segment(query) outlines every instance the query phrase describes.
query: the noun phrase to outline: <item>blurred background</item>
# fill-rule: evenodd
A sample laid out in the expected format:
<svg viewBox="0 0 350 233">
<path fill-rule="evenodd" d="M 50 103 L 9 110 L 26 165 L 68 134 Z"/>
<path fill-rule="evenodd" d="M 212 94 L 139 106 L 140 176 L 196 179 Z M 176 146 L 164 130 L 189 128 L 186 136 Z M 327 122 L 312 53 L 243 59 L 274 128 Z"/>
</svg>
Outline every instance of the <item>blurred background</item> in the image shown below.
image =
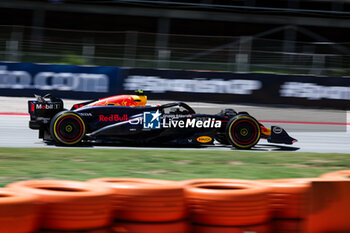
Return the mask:
<svg viewBox="0 0 350 233">
<path fill-rule="evenodd" d="M 348 76 L 350 72 L 350 36 L 349 32 L 350 22 L 350 1 L 324 0 L 194 0 L 190 1 L 158 0 L 1 0 L 0 5 L 0 61 L 86 65 L 113 66 L 198 70 L 293 74 L 311 74 L 321 76 Z"/>
</svg>

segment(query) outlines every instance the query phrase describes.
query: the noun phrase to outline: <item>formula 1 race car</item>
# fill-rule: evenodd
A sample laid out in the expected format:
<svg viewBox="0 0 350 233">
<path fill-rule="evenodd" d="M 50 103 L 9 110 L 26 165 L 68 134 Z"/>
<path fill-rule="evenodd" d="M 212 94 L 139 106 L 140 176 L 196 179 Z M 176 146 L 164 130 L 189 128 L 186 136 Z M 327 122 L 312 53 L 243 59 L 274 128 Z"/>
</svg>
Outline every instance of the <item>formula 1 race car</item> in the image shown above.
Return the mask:
<svg viewBox="0 0 350 233">
<path fill-rule="evenodd" d="M 35 101 L 28 101 L 30 117 L 29 128 L 39 130 L 39 137 L 45 141 L 57 144 L 71 146 L 82 142 L 91 143 L 115 143 L 145 145 L 207 145 L 214 144 L 214 141 L 241 149 L 249 149 L 258 143 L 261 138 L 271 143 L 293 144 L 296 140 L 288 135 L 284 129 L 273 125 L 270 129 L 265 127 L 247 112 L 237 112 L 232 109 L 225 109 L 216 115 L 198 114 L 188 105 L 182 102 L 177 102 L 153 106 L 146 105 L 147 97 L 140 91 L 133 95 L 121 95 L 75 104 L 70 110 L 64 109 L 63 101 L 49 94 L 43 97 L 37 95 Z"/>
</svg>

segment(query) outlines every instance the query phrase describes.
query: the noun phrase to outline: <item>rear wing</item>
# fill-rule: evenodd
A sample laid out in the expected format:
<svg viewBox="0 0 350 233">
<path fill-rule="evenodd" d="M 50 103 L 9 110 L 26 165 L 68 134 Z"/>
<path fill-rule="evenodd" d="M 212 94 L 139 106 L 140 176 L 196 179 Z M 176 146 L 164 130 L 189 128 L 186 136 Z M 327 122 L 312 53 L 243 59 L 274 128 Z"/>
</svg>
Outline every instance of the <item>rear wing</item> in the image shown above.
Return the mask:
<svg viewBox="0 0 350 233">
<path fill-rule="evenodd" d="M 36 100 L 32 100 L 28 101 L 28 111 L 30 115 L 30 128 L 34 129 L 38 129 L 44 124 L 48 123 L 57 113 L 62 111 L 63 109 L 64 111 L 64 105 L 62 100 L 53 96 L 49 94 L 43 97 L 35 94 Z"/>
</svg>

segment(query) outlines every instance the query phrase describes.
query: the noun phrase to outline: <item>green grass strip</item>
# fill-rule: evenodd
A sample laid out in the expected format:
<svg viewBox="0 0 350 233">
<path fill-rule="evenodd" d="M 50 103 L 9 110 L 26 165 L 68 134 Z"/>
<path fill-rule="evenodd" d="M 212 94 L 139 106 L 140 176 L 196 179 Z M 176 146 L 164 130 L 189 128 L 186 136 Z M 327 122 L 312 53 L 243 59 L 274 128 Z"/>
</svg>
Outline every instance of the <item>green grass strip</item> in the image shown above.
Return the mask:
<svg viewBox="0 0 350 233">
<path fill-rule="evenodd" d="M 323 173 L 330 171 L 350 169 L 350 154 L 339 154 L 280 152 L 256 152 L 197 150 L 158 150 L 126 149 L 82 149 L 74 148 L 70 149 L 62 148 L 0 148 L 0 187 L 17 180 L 40 179 L 60 179 L 85 180 L 100 177 L 126 177 L 153 178 L 173 180 L 179 180 L 199 178 L 230 178 L 253 179 L 288 178 L 307 177 L 316 177 Z"/>
</svg>

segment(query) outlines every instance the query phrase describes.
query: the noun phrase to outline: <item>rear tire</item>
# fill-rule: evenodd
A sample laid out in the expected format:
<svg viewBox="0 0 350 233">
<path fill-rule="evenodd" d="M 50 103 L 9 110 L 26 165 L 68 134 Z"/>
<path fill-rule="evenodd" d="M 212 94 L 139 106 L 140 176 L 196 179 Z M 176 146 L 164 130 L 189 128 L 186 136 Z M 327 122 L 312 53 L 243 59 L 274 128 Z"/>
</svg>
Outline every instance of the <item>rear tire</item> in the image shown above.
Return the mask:
<svg viewBox="0 0 350 233">
<path fill-rule="evenodd" d="M 61 112 L 57 114 L 52 120 L 50 126 L 50 133 L 52 137 L 57 143 L 70 146 L 79 143 L 85 135 L 86 129 L 85 124 L 81 117 L 74 112 L 66 111 L 65 112 Z"/>
<path fill-rule="evenodd" d="M 261 133 L 260 125 L 256 119 L 247 114 L 239 114 L 231 119 L 228 124 L 226 128 L 226 135 L 229 142 L 235 147 L 239 149 L 249 149 L 256 145 L 260 139 Z"/>
</svg>

